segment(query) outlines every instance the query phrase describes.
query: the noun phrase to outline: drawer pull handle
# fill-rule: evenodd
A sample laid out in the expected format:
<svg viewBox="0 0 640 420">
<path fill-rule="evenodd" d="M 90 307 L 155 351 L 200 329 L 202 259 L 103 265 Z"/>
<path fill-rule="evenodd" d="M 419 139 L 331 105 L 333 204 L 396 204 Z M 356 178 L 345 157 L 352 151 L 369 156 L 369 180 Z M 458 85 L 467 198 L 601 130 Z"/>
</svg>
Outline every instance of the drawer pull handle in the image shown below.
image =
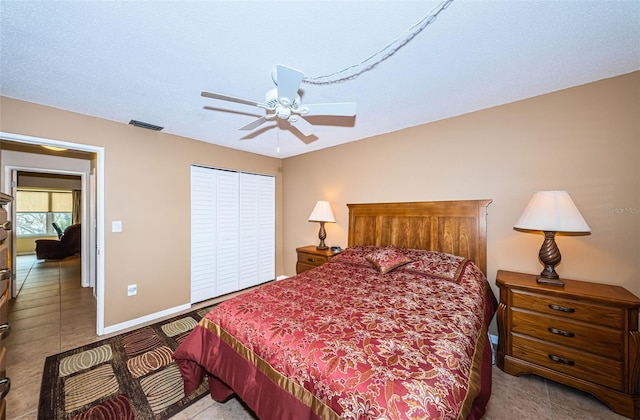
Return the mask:
<svg viewBox="0 0 640 420">
<path fill-rule="evenodd" d="M 575 309 L 557 305 L 553 304 L 548 304 L 549 308 L 553 310 L 569 313 L 574 313 L 575 311 Z"/>
<path fill-rule="evenodd" d="M 0 223 L 0 228 L 6 230 L 11 230 L 11 221 L 6 221 L 2 223 Z"/>
<path fill-rule="evenodd" d="M 315 258 L 307 258 L 307 261 L 310 262 L 315 262 Z"/>
<path fill-rule="evenodd" d="M 10 327 L 8 323 L 3 323 L 5 324 L 0 324 L 0 340 L 4 339 L 9 335 L 10 331 Z"/>
<path fill-rule="evenodd" d="M 0 270 L 0 281 L 10 279 L 11 277 L 11 269 L 7 268 L 8 269 L 4 269 Z"/>
<path fill-rule="evenodd" d="M 550 326 L 547 330 L 553 334 L 560 335 L 566 337 L 574 337 L 575 335 L 574 333 L 561 330 L 551 327 Z"/>
<path fill-rule="evenodd" d="M 547 356 L 553 361 L 558 363 L 562 363 L 567 365 L 572 366 L 575 364 L 574 361 L 569 360 L 561 357 L 550 354 Z"/>
<path fill-rule="evenodd" d="M 5 378 L 0 379 L 0 385 L 1 389 L 0 394 L 0 399 L 2 399 L 6 397 L 10 390 L 11 382 L 9 377 L 5 377 Z"/>
</svg>

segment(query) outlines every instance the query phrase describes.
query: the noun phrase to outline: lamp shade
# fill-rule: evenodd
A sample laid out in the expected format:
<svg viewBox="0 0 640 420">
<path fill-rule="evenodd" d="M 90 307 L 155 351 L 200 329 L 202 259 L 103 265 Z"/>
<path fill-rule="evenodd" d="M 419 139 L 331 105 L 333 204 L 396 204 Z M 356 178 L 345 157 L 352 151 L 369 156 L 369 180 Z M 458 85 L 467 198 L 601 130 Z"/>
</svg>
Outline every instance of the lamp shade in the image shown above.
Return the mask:
<svg viewBox="0 0 640 420">
<path fill-rule="evenodd" d="M 514 227 L 520 229 L 535 230 L 549 232 L 591 232 L 590 228 L 566 191 L 539 191 L 534 194 Z"/>
<path fill-rule="evenodd" d="M 329 222 L 334 223 L 335 219 L 331 209 L 330 203 L 327 201 L 318 201 L 315 206 L 310 216 L 309 217 L 308 221 L 313 222 Z"/>
</svg>

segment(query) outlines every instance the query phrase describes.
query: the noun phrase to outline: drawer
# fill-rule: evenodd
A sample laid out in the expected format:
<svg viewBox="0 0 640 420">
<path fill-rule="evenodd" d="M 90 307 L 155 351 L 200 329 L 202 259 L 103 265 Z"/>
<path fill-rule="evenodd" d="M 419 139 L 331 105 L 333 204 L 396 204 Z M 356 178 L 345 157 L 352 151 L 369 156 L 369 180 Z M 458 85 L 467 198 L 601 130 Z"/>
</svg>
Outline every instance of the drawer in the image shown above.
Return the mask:
<svg viewBox="0 0 640 420">
<path fill-rule="evenodd" d="M 10 228 L 10 223 L 8 223 L 7 222 L 7 213 L 5 209 L 4 208 L 0 208 L 0 241 L 4 241 L 7 237 L 8 235 L 8 231 Z M 5 222 L 6 223 L 8 224 L 5 226 Z M 5 227 L 7 228 L 6 230 Z"/>
<path fill-rule="evenodd" d="M 529 338 L 516 334 L 512 334 L 512 348 L 514 357 L 578 378 L 624 392 L 623 369 L 623 363 L 577 350 L 543 341 Z"/>
<path fill-rule="evenodd" d="M 10 334 L 10 326 L 8 322 L 6 323 L 0 323 L 0 347 L 2 347 L 3 340 L 5 340 Z"/>
<path fill-rule="evenodd" d="M 517 308 L 512 308 L 511 320 L 513 332 L 522 334 L 581 350 L 622 361 L 624 357 L 623 347 L 624 339 L 623 331 L 565 319 L 560 317 L 535 313 L 521 310 Z"/>
<path fill-rule="evenodd" d="M 517 290 L 512 290 L 512 302 L 511 306 L 551 315 L 560 316 L 567 319 L 573 319 L 593 324 L 605 326 L 620 329 L 624 329 L 624 310 L 621 308 L 606 306 L 595 303 L 543 295 L 539 295 Z"/>
<path fill-rule="evenodd" d="M 0 243 L 0 269 L 3 269 L 9 266 L 9 264 L 8 257 L 9 259 L 8 245 L 5 243 Z"/>
<path fill-rule="evenodd" d="M 325 256 L 310 254 L 302 252 L 298 252 L 298 262 L 303 264 L 315 266 L 319 266 L 329 261 L 329 257 Z"/>
<path fill-rule="evenodd" d="M 0 324 L 3 324 L 8 322 L 8 300 L 6 294 L 5 294 L 1 296 L 0 297 Z"/>
<path fill-rule="evenodd" d="M 316 265 L 311 265 L 299 262 L 297 262 L 296 267 L 296 273 L 299 274 L 306 271 L 310 270 L 317 267 Z"/>
<path fill-rule="evenodd" d="M 0 379 L 6 377 L 6 347 L 4 346 L 0 346 Z"/>
</svg>

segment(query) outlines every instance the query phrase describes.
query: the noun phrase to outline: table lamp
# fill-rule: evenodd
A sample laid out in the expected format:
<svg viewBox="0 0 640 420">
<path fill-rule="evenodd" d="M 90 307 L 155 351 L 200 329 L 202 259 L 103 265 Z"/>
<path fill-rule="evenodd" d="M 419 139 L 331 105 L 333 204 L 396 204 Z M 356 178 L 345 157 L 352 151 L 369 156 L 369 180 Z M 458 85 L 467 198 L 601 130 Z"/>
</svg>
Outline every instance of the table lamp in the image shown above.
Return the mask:
<svg viewBox="0 0 640 420">
<path fill-rule="evenodd" d="M 335 223 L 335 219 L 331 209 L 330 203 L 327 201 L 318 201 L 315 206 L 308 220 L 310 222 L 320 222 L 320 228 L 318 236 L 320 240 L 319 245 L 315 247 L 319 250 L 325 250 L 329 248 L 326 246 L 324 241 L 326 238 L 326 231 L 323 223 Z"/>
<path fill-rule="evenodd" d="M 570 197 L 566 191 L 538 191 L 533 196 L 513 228 L 526 230 L 543 231 L 545 239 L 539 252 L 539 258 L 544 265 L 544 269 L 537 278 L 538 283 L 563 287 L 564 284 L 555 270 L 555 266 L 561 262 L 561 255 L 555 241 L 555 233 L 560 232 L 576 232 L 589 233 L 590 229 Z"/>
</svg>

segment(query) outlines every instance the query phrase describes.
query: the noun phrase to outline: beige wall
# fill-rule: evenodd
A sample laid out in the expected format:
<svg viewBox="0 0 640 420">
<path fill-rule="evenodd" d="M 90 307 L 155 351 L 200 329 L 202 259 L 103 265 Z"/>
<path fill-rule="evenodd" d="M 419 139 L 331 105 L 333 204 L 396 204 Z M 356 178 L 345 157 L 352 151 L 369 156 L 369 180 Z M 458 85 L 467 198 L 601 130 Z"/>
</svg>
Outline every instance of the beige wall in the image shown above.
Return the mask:
<svg viewBox="0 0 640 420">
<path fill-rule="evenodd" d="M 327 244 L 346 246 L 348 213 L 346 203 L 491 198 L 488 222 L 488 277 L 493 284 L 498 268 L 538 274 L 542 267 L 536 258 L 543 236 L 516 232 L 511 228 L 535 190 L 567 189 L 594 232 L 589 236 L 556 238 L 564 258 L 557 271 L 564 277 L 619 284 L 640 296 L 640 127 L 640 72 L 630 74 L 554 93 L 283 160 L 269 158 L 117 123 L 0 97 L 0 131 L 105 147 L 105 327 L 185 304 L 189 302 L 190 224 L 189 165 L 193 163 L 276 175 L 276 274 L 295 274 L 295 247 L 317 243 L 318 224 L 306 222 L 316 200 L 330 199 L 338 223 L 327 225 Z M 138 285 L 138 296 L 126 297 L 126 285 L 135 281 Z M 110 233 L 112 220 L 123 220 L 123 233 Z"/>
<path fill-rule="evenodd" d="M 557 270 L 562 277 L 622 285 L 640 297 L 640 72 L 629 74 L 441 121 L 398 131 L 368 139 L 286 159 L 283 166 L 285 195 L 284 264 L 290 275 L 295 270 L 295 247 L 317 243 L 318 224 L 306 222 L 316 200 L 325 199 L 331 202 L 338 223 L 327 225 L 327 244 L 347 246 L 348 203 L 468 199 L 494 199 L 488 210 L 488 277 L 493 285 L 498 268 L 538 274 L 543 268 L 537 257 L 543 235 L 514 232 L 513 225 L 535 190 L 567 189 L 592 230 L 591 236 L 558 236 L 557 240 L 563 259 Z M 426 97 L 425 106 L 432 106 Z"/>
<path fill-rule="evenodd" d="M 76 177 L 75 179 L 69 178 L 63 178 L 49 177 L 45 174 L 41 176 L 29 176 L 20 174 L 18 180 L 18 187 L 27 187 L 47 189 L 76 190 L 82 190 L 82 185 L 80 177 Z"/>
<path fill-rule="evenodd" d="M 26 255 L 35 253 L 36 240 L 43 239 L 47 239 L 51 240 L 58 239 L 57 235 L 55 236 L 29 237 L 27 238 L 16 238 L 16 255 Z"/>
<path fill-rule="evenodd" d="M 276 275 L 282 274 L 282 185 L 281 160 L 248 153 L 149 130 L 2 97 L 0 101 L 0 131 L 50 139 L 104 147 L 104 201 L 105 239 L 104 250 L 105 272 L 105 328 L 110 326 L 189 303 L 190 295 L 190 164 L 199 164 L 272 175 L 276 176 Z M 123 233 L 111 233 L 110 225 L 115 219 L 123 222 Z M 127 297 L 127 284 L 138 283 L 137 296 Z"/>
</svg>

